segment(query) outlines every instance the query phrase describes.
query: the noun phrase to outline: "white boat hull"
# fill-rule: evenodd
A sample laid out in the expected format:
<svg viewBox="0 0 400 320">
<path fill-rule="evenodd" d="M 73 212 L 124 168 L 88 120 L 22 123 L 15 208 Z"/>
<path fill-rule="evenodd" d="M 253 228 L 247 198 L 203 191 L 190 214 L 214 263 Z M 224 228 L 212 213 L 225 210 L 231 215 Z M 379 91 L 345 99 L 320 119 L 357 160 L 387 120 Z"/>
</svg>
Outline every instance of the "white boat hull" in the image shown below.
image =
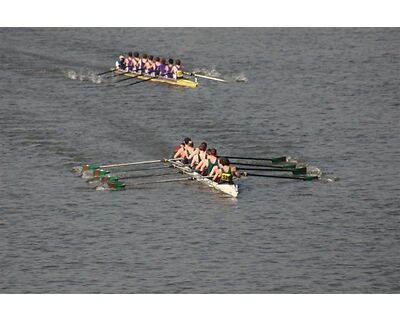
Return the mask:
<svg viewBox="0 0 400 320">
<path fill-rule="evenodd" d="M 198 173 L 193 171 L 190 167 L 183 164 L 179 161 L 169 160 L 166 161 L 169 163 L 174 167 L 183 173 L 188 175 L 199 182 L 208 186 L 223 193 L 235 198 L 238 196 L 239 190 L 237 185 L 235 184 L 219 184 L 215 182 L 214 182 L 210 179 L 203 176 Z"/>
</svg>

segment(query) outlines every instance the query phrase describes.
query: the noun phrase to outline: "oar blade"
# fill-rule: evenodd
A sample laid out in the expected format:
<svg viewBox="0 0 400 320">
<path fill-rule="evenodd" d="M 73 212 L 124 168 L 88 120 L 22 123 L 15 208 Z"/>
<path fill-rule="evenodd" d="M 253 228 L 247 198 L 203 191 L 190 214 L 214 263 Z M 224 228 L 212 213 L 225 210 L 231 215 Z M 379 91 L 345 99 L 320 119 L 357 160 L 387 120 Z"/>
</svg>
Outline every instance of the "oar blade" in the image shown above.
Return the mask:
<svg viewBox="0 0 400 320">
<path fill-rule="evenodd" d="M 272 158 L 271 161 L 274 165 L 275 164 L 283 162 L 286 162 L 287 160 L 286 156 L 282 156 L 284 157 Z"/>
</svg>

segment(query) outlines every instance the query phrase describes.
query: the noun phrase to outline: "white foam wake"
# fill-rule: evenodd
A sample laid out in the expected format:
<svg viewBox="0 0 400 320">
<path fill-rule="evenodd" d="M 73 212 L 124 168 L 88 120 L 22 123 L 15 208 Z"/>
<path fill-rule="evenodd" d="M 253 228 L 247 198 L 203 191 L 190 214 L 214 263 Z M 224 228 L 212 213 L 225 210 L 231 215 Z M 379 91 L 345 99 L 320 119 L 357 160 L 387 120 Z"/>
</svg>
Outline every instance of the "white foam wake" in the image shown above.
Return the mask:
<svg viewBox="0 0 400 320">
<path fill-rule="evenodd" d="M 100 76 L 98 76 L 92 71 L 88 69 L 84 68 L 83 68 L 78 71 L 73 70 L 69 69 L 70 70 L 64 70 L 64 73 L 67 78 L 72 80 L 87 81 L 97 84 L 103 83 L 102 82 L 102 80 Z"/>
</svg>

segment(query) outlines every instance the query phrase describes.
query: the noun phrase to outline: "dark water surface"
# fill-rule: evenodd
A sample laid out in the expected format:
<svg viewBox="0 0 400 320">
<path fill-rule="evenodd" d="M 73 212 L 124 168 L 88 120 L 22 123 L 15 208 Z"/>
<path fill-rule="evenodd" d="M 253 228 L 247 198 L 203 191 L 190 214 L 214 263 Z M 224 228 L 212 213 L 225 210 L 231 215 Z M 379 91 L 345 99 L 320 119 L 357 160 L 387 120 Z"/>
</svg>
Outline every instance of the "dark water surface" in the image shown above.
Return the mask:
<svg viewBox="0 0 400 320">
<path fill-rule="evenodd" d="M 0 181 L 0 292 L 5 293 L 400 293 L 400 173 L 398 165 L 400 158 L 400 29 L 24 29 L 0 29 Z M 269 156 L 290 155 L 339 178 L 336 182 L 306 182 L 248 177 L 240 180 L 240 196 L 235 201 L 192 181 L 143 186 L 122 192 L 97 192 L 70 171 L 82 163 L 117 163 L 168 157 L 183 137 L 192 136 L 196 144 L 205 140 L 222 154 Z M 230 80 L 228 84 L 199 79 L 199 88 L 192 90 L 151 83 L 127 87 L 93 75 L 112 66 L 118 54 L 134 49 L 182 59 L 187 70 L 195 70 Z"/>
</svg>

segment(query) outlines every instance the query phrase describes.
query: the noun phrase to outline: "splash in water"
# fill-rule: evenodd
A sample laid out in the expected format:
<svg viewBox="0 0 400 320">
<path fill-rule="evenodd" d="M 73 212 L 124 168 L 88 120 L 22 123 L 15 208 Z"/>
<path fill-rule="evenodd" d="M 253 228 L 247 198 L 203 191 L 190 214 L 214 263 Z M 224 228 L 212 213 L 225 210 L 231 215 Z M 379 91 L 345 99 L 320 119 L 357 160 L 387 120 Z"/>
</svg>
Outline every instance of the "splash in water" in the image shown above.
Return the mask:
<svg viewBox="0 0 400 320">
<path fill-rule="evenodd" d="M 81 68 L 78 72 L 74 70 L 64 70 L 64 73 L 66 77 L 72 80 L 87 81 L 97 84 L 103 83 L 101 77 L 97 76 L 94 72 L 85 68 Z"/>
</svg>

